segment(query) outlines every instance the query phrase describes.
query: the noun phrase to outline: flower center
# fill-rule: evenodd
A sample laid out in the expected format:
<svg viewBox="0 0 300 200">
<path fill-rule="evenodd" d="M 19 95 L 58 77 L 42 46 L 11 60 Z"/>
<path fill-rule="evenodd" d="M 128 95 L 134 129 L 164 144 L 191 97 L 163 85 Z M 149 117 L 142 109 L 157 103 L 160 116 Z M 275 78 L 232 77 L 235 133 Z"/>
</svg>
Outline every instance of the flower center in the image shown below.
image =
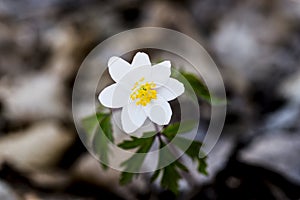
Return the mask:
<svg viewBox="0 0 300 200">
<path fill-rule="evenodd" d="M 153 99 L 157 99 L 157 91 L 153 89 L 157 86 L 152 82 L 146 82 L 142 84 L 142 83 L 144 80 L 144 78 L 141 78 L 138 82 L 137 81 L 132 89 L 133 92 L 131 93 L 130 98 L 133 100 L 137 100 L 136 103 L 136 105 L 140 105 L 145 106 Z"/>
</svg>

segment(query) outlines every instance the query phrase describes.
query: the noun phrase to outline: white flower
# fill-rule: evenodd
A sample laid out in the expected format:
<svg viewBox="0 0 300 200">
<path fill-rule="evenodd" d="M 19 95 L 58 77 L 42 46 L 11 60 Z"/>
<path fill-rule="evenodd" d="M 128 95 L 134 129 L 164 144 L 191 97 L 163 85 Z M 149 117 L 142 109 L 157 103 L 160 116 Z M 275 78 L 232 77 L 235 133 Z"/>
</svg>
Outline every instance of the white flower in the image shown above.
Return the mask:
<svg viewBox="0 0 300 200">
<path fill-rule="evenodd" d="M 127 133 L 131 133 L 135 131 L 144 124 L 147 117 L 153 122 L 159 125 L 165 125 L 169 123 L 172 115 L 172 111 L 168 101 L 175 99 L 184 92 L 184 87 L 182 83 L 170 77 L 171 73 L 171 65 L 170 61 L 164 61 L 152 66 L 148 54 L 139 52 L 134 57 L 132 63 L 130 64 L 121 58 L 117 57 L 111 57 L 108 62 L 108 69 L 111 76 L 115 83 L 105 88 L 99 95 L 99 100 L 105 107 L 114 108 L 122 108 L 121 117 L 122 128 Z"/>
</svg>

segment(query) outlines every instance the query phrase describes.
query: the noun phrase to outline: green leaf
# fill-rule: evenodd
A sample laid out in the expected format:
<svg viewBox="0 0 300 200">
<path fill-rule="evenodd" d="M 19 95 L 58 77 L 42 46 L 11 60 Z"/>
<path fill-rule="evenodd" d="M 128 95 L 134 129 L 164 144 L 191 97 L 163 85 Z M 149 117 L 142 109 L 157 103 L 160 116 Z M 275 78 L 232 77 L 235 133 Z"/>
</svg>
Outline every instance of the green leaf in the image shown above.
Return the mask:
<svg viewBox="0 0 300 200">
<path fill-rule="evenodd" d="M 209 175 L 208 174 L 206 170 L 207 166 L 206 161 L 206 157 L 202 158 L 199 157 L 199 153 L 202 145 L 202 143 L 198 141 L 192 141 L 188 139 L 181 137 L 177 137 L 177 138 L 173 140 L 173 144 L 175 145 L 182 150 L 185 151 L 185 154 L 190 157 L 193 161 L 197 161 L 198 163 L 198 171 L 203 174 L 205 175 Z M 186 147 L 189 145 L 190 145 L 187 150 Z"/>
<path fill-rule="evenodd" d="M 151 183 L 155 181 L 158 177 L 160 174 L 161 170 L 156 170 L 151 177 L 150 181 Z"/>
<path fill-rule="evenodd" d="M 183 72 L 185 71 L 180 71 L 180 73 L 188 82 L 191 86 L 193 91 L 190 90 L 190 87 L 184 87 L 188 90 L 185 92 L 191 93 L 195 93 L 198 97 L 199 98 L 204 100 L 209 103 L 213 105 L 223 105 L 227 104 L 226 99 L 222 99 L 212 96 L 209 91 L 207 87 L 203 82 L 201 79 L 200 79 L 195 75 L 191 73 Z M 179 74 L 173 73 L 176 74 L 174 75 L 179 77 Z M 185 83 L 185 81 L 182 82 Z"/>
<path fill-rule="evenodd" d="M 107 115 L 103 117 L 101 122 L 100 123 L 100 127 L 98 126 L 94 137 L 92 146 L 94 151 L 99 157 L 99 158 L 102 162 L 102 166 L 106 169 L 109 161 L 108 156 L 110 150 L 109 148 L 109 144 L 114 141 L 112 130 L 112 126 L 110 120 L 111 119 L 110 115 Z"/>
<path fill-rule="evenodd" d="M 108 158 L 109 149 L 108 144 L 109 140 L 105 137 L 105 134 L 99 129 L 101 128 L 97 128 L 97 130 L 94 137 L 92 145 L 92 148 L 93 150 L 102 162 L 101 163 L 104 169 L 105 168 L 106 170 L 107 166 L 102 163 L 108 163 L 109 159 Z"/>
<path fill-rule="evenodd" d="M 179 191 L 179 185 L 178 183 L 181 178 L 180 171 L 181 170 L 187 172 L 189 172 L 188 171 L 187 167 L 178 160 L 177 160 L 172 163 L 161 169 L 156 170 L 152 176 L 151 178 L 151 182 L 155 181 L 161 173 L 162 175 L 161 182 L 161 186 L 166 189 L 171 191 L 175 194 L 178 195 Z M 199 151 L 201 147 L 201 142 L 195 141 L 191 141 L 187 139 L 183 138 L 179 138 L 179 139 L 176 138 L 177 143 L 173 143 L 181 149 L 185 150 L 186 145 L 191 143 L 190 147 L 186 150 L 185 154 L 189 156 L 193 160 L 197 160 L 198 162 L 198 171 L 203 174 L 207 174 L 206 167 L 207 167 L 206 163 L 205 158 L 199 158 L 198 155 Z M 167 163 L 164 162 L 169 162 L 174 159 L 174 156 L 169 149 L 164 151 L 161 150 L 159 156 L 159 167 Z M 161 141 L 160 148 L 161 148 L 165 147 L 165 143 Z"/>
<path fill-rule="evenodd" d="M 206 175 L 208 174 L 206 170 L 207 166 L 206 162 L 206 158 L 200 158 L 199 155 L 200 150 L 202 145 L 202 143 L 198 141 L 192 141 L 188 139 L 181 137 L 177 137 L 173 140 L 177 132 L 179 126 L 179 123 L 175 123 L 168 126 L 168 127 L 164 129 L 162 133 L 170 140 L 172 140 L 172 143 L 182 150 L 183 151 L 185 151 L 185 154 L 190 157 L 193 161 L 197 161 L 198 163 L 198 171 L 203 174 Z M 189 127 L 193 127 L 191 126 L 186 126 Z M 178 132 L 179 134 L 180 132 L 180 131 Z M 185 148 L 188 147 L 187 149 Z"/>
<path fill-rule="evenodd" d="M 174 156 L 171 151 L 167 148 L 164 148 L 164 150 L 160 150 L 159 155 L 159 161 L 158 166 L 166 166 L 163 168 L 159 169 L 155 171 L 151 178 L 151 182 L 155 181 L 158 178 L 159 174 L 162 174 L 161 182 L 161 186 L 165 189 L 172 191 L 174 194 L 178 195 L 179 191 L 179 185 L 178 183 L 181 178 L 181 176 L 179 170 L 184 170 L 182 171 L 188 172 L 188 171 L 187 167 L 177 160 L 175 160 L 175 161 L 171 163 L 171 161 L 174 160 Z M 165 143 L 161 141 L 160 146 L 161 149 L 167 145 Z M 170 162 L 171 164 L 167 164 Z"/>
<path fill-rule="evenodd" d="M 112 142 L 114 142 L 112 127 L 111 122 L 111 116 L 109 115 L 105 117 L 104 117 L 100 123 L 100 127 L 101 127 L 103 132 L 109 141 L 110 140 Z"/>
<path fill-rule="evenodd" d="M 122 172 L 120 180 L 120 184 L 124 185 L 132 181 L 133 177 L 139 173 L 133 173 L 129 171 L 134 171 L 138 172 L 140 169 L 147 154 L 146 154 L 150 149 L 154 141 L 155 137 L 155 136 L 152 131 L 147 133 L 146 132 L 142 138 L 132 137 L 131 136 L 131 140 L 127 140 L 120 144 L 118 146 L 125 149 L 129 149 L 138 148 L 134 155 L 120 165 L 125 167 L 124 172 Z M 145 136 L 150 136 L 148 135 L 152 135 L 151 137 L 147 137 Z"/>
<path fill-rule="evenodd" d="M 146 134 L 145 132 L 141 138 L 138 138 L 133 136 L 129 137 L 132 139 L 130 140 L 126 140 L 119 144 L 117 145 L 120 147 L 124 149 L 132 149 L 136 148 L 140 146 L 146 141 L 148 140 L 146 139 L 152 137 L 157 133 L 155 132 L 146 132 Z"/>
<path fill-rule="evenodd" d="M 86 132 L 87 136 L 87 141 L 88 145 L 92 148 L 96 155 L 98 155 L 100 160 L 102 161 L 102 165 L 105 170 L 108 167 L 103 163 L 107 163 L 109 162 L 108 158 L 109 150 L 109 143 L 114 141 L 111 122 L 110 121 L 111 118 L 109 114 L 105 113 L 96 113 L 96 115 L 90 116 L 82 120 L 82 125 Z"/>
<path fill-rule="evenodd" d="M 201 159 L 200 158 L 196 159 L 198 160 L 198 172 L 199 172 L 205 175 L 208 175 L 207 168 L 207 166 L 206 157 Z"/>
<path fill-rule="evenodd" d="M 183 164 L 177 160 L 178 161 L 175 161 L 176 166 L 182 170 L 186 172 L 188 172 L 189 171 L 187 167 Z"/>
<path fill-rule="evenodd" d="M 181 72 L 181 74 L 189 83 L 192 87 L 197 96 L 210 103 L 211 103 L 211 97 L 208 89 L 204 83 L 197 77 L 193 74 L 191 73 Z"/>
<path fill-rule="evenodd" d="M 93 115 L 87 117 L 82 120 L 82 124 L 83 128 L 85 131 L 87 135 L 88 143 L 91 143 L 94 137 L 96 129 L 97 128 L 99 123 L 106 117 L 110 115 L 109 114 L 103 113 L 95 113 L 97 114 Z"/>
<path fill-rule="evenodd" d="M 119 181 L 121 185 L 125 185 L 131 182 L 135 175 L 138 175 L 134 173 L 124 172 L 122 172 L 121 174 L 120 181 Z"/>
<path fill-rule="evenodd" d="M 177 134 L 181 134 L 189 132 L 196 126 L 196 122 L 194 121 L 187 121 L 183 122 L 178 122 L 168 125 L 162 132 L 167 138 L 171 140 Z"/>
<path fill-rule="evenodd" d="M 93 116 L 91 116 L 84 118 L 82 121 L 82 125 L 84 129 L 88 135 L 90 138 L 92 134 L 93 134 L 95 126 L 98 124 L 97 117 Z"/>
<path fill-rule="evenodd" d="M 175 194 L 178 195 L 179 191 L 179 185 L 178 183 L 181 178 L 180 174 L 179 173 L 174 164 L 171 164 L 163 169 L 163 174 L 161 182 L 161 185 L 162 187 L 171 191 Z"/>
<path fill-rule="evenodd" d="M 133 136 L 129 137 L 131 138 L 131 140 L 127 140 L 123 141 L 121 144 L 118 144 L 119 147 L 125 149 L 133 149 L 139 147 L 143 141 L 143 140 L 140 139 Z"/>
<path fill-rule="evenodd" d="M 180 123 L 176 123 L 172 124 L 165 128 L 162 132 L 170 141 L 173 140 L 173 144 L 180 148 L 181 150 L 185 151 L 185 154 L 192 158 L 193 161 L 197 160 L 198 162 L 198 170 L 200 173 L 207 174 L 206 169 L 207 166 L 205 160 L 206 159 L 202 159 L 198 158 L 198 154 L 200 150 L 202 143 L 197 141 L 192 141 L 188 139 L 181 137 L 177 137 L 174 139 L 177 133 L 178 134 L 182 133 L 187 132 L 193 129 L 195 125 L 195 122 L 191 121 L 186 121 L 188 122 L 182 122 L 185 123 L 181 125 L 180 130 L 178 130 L 180 125 Z M 187 149 L 185 148 L 188 147 Z"/>
</svg>

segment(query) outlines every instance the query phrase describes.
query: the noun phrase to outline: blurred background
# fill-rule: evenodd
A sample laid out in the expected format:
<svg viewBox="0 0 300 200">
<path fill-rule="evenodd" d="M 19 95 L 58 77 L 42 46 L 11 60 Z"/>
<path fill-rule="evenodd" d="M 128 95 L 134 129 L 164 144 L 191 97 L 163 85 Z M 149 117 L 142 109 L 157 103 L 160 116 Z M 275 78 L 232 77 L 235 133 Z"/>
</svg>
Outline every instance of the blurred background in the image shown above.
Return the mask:
<svg viewBox="0 0 300 200">
<path fill-rule="evenodd" d="M 300 0 L 182 0 L 170 1 L 130 0 L 126 1 L 66 0 L 0 0 L 0 200 L 55 200 L 78 199 L 86 200 L 103 199 L 239 199 L 285 200 L 300 198 L 300 69 Z M 78 136 L 73 124 L 71 108 L 72 87 L 78 69 L 85 56 L 99 43 L 109 37 L 124 30 L 144 26 L 158 26 L 180 31 L 198 40 L 205 48 L 216 62 L 223 77 L 228 98 L 227 117 L 221 138 L 208 159 L 208 177 L 195 175 L 194 183 L 190 185 L 181 184 L 181 194 L 177 197 L 155 185 L 149 185 L 147 178 L 142 177 L 127 186 L 118 186 L 119 172 L 113 170 L 103 171 L 99 163 L 87 153 Z"/>
</svg>

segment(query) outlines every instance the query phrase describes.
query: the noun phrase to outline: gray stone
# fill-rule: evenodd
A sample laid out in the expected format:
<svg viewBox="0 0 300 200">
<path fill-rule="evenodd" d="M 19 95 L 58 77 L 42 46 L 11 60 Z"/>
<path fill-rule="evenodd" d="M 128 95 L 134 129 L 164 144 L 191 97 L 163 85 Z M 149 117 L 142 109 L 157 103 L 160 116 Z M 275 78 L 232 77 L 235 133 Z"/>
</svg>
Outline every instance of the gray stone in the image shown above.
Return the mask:
<svg viewBox="0 0 300 200">
<path fill-rule="evenodd" d="M 9 119 L 13 119 L 14 122 L 19 121 L 30 121 L 39 120 L 43 118 L 58 118 L 63 119 L 69 114 L 66 105 L 65 92 L 64 87 L 60 79 L 54 74 L 47 72 L 40 72 L 42 73 L 31 74 L 19 77 L 14 79 L 4 78 L 0 80 L 0 97 L 3 101 L 5 114 Z"/>
<path fill-rule="evenodd" d="M 21 171 L 34 171 L 39 170 L 48 169 L 52 167 L 60 160 L 62 155 L 66 150 L 70 146 L 74 140 L 75 135 L 66 130 L 57 124 L 53 122 L 40 122 L 34 125 L 23 131 L 15 132 L 2 137 L 0 141 L 0 162 L 6 162 L 12 165 Z"/>
<path fill-rule="evenodd" d="M 256 165 L 261 166 L 279 173 L 282 174 L 290 180 L 295 182 L 300 183 L 300 162 L 299 158 L 300 150 L 300 135 L 297 133 L 290 134 L 285 132 L 273 130 L 267 134 L 260 136 L 256 137 L 252 143 L 248 147 L 241 151 L 239 155 L 239 159 L 243 162 Z"/>
<path fill-rule="evenodd" d="M 10 186 L 5 183 L 1 181 L 0 182 L 0 199 L 3 200 L 20 200 L 20 199 L 16 193 L 11 189 L 13 188 L 8 187 Z"/>
</svg>

